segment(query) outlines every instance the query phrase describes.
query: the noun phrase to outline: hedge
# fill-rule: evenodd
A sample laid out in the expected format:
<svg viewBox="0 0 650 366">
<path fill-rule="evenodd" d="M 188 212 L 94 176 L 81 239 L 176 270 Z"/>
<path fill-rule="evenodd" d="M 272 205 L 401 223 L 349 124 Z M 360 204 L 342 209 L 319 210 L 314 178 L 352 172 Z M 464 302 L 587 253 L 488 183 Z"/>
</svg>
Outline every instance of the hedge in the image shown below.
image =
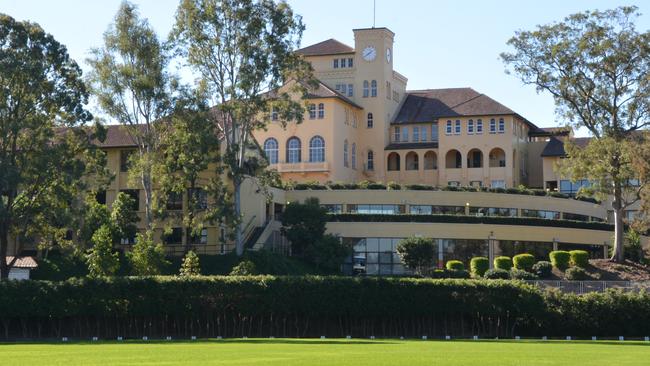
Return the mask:
<svg viewBox="0 0 650 366">
<path fill-rule="evenodd" d="M 586 268 L 589 264 L 589 254 L 587 251 L 581 250 L 573 250 L 569 252 L 570 254 L 570 259 L 571 265 L 583 268 Z"/>
<path fill-rule="evenodd" d="M 519 254 L 514 256 L 513 259 L 513 265 L 515 269 L 531 272 L 532 268 L 535 263 L 535 258 L 534 256 L 530 254 L 525 253 L 523 254 Z"/>
<path fill-rule="evenodd" d="M 509 271 L 512 269 L 513 265 L 512 260 L 510 257 L 504 256 L 499 256 L 495 258 L 493 262 L 495 269 L 506 270 L 504 271 Z"/>
<path fill-rule="evenodd" d="M 559 251 L 553 251 L 549 253 L 549 257 L 553 266 L 553 267 L 557 268 L 561 270 L 564 270 L 568 268 L 570 264 L 570 253 L 566 251 L 561 251 L 557 250 Z"/>
<path fill-rule="evenodd" d="M 60 282 L 36 281 L 5 281 L 0 283 L 0 340 L 68 337 L 87 340 L 94 335 L 102 339 L 128 338 L 201 337 L 318 337 L 322 335 L 329 337 L 401 337 L 442 336 L 467 337 L 478 335 L 482 337 L 545 336 L 646 336 L 650 331 L 650 295 L 644 293 L 610 293 L 578 296 L 553 292 L 545 293 L 531 285 L 515 281 L 489 280 L 329 277 L 308 276 L 294 277 L 252 276 L 248 277 L 157 277 L 147 278 L 77 279 Z"/>
<path fill-rule="evenodd" d="M 540 278 L 542 279 L 549 278 L 552 274 L 552 267 L 553 267 L 551 263 L 547 261 L 538 261 L 532 268 L 533 272 Z"/>
<path fill-rule="evenodd" d="M 475 257 L 471 259 L 470 264 L 470 269 L 472 274 L 476 277 L 482 277 L 489 268 L 489 259 L 485 257 Z"/>
<path fill-rule="evenodd" d="M 333 222 L 403 222 L 426 223 L 452 223 L 475 224 L 517 225 L 532 226 L 573 228 L 594 230 L 613 231 L 613 225 L 605 223 L 595 222 L 588 222 L 564 220 L 554 220 L 538 218 L 520 217 L 469 216 L 457 215 L 433 215 L 399 214 L 392 215 L 380 214 L 354 214 L 347 213 L 343 214 L 328 214 L 328 221 Z"/>
<path fill-rule="evenodd" d="M 465 266 L 464 265 L 461 261 L 457 260 L 450 260 L 446 262 L 446 269 L 450 271 L 463 271 L 465 270 Z"/>
</svg>

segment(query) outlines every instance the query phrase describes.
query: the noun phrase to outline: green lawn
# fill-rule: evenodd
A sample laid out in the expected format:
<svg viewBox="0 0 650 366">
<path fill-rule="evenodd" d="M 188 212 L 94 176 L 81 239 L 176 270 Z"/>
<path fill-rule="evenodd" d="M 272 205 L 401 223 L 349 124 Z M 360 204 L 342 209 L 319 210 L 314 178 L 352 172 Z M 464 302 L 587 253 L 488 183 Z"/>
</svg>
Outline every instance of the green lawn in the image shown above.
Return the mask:
<svg viewBox="0 0 650 366">
<path fill-rule="evenodd" d="M 501 366 L 514 365 L 530 366 L 539 365 L 602 366 L 646 365 L 650 364 L 650 345 L 642 342 L 597 341 L 448 341 L 350 340 L 249 339 L 245 340 L 223 340 L 184 342 L 108 342 L 92 343 L 0 344 L 0 362 L 3 366 L 14 365 L 225 365 L 233 366 L 248 365 L 308 366 L 313 365 L 391 365 L 437 365 L 497 365 Z"/>
</svg>

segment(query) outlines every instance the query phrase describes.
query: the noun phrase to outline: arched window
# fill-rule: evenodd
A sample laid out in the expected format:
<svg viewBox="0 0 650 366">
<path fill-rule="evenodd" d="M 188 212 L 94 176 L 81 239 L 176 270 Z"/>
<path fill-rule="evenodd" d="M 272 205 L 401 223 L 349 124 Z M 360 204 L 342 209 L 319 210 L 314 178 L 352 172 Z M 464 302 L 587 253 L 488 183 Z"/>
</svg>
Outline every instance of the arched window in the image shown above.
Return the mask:
<svg viewBox="0 0 650 366">
<path fill-rule="evenodd" d="M 325 112 L 324 109 L 324 105 L 323 103 L 319 103 L 318 108 L 318 118 L 323 120 Z"/>
<path fill-rule="evenodd" d="M 506 155 L 504 151 L 500 148 L 495 148 L 490 151 L 489 156 L 489 161 L 490 167 L 505 167 L 506 165 Z"/>
<path fill-rule="evenodd" d="M 277 164 L 278 162 L 278 143 L 276 139 L 272 138 L 269 138 L 265 140 L 264 145 L 264 151 L 269 162 L 269 164 Z"/>
<path fill-rule="evenodd" d="M 372 150 L 369 150 L 367 154 L 367 162 L 366 167 L 368 171 L 374 171 L 374 154 Z"/>
<path fill-rule="evenodd" d="M 286 159 L 287 163 L 297 163 L 301 162 L 301 144 L 300 140 L 296 137 L 291 137 L 287 142 L 287 157 Z"/>
<path fill-rule="evenodd" d="M 399 154 L 395 152 L 391 152 L 388 156 L 387 162 L 388 164 L 387 170 L 390 171 L 399 171 L 400 169 L 400 158 Z"/>
<path fill-rule="evenodd" d="M 351 165 L 353 169 L 356 169 L 356 143 L 352 143 L 351 156 Z"/>
<path fill-rule="evenodd" d="M 348 167 L 349 166 L 348 161 L 348 141 L 346 140 L 344 140 L 343 153 L 343 161 L 344 167 Z"/>
<path fill-rule="evenodd" d="M 377 95 L 377 82 L 376 80 L 372 80 L 371 83 L 371 95 L 372 97 L 376 97 Z"/>
<path fill-rule="evenodd" d="M 373 114 L 372 113 L 368 113 L 367 116 L 367 128 L 373 128 L 374 124 Z"/>
<path fill-rule="evenodd" d="M 477 119 L 476 126 L 476 133 L 478 134 L 482 134 L 483 130 L 483 123 L 481 119 Z"/>
<path fill-rule="evenodd" d="M 414 152 L 412 151 L 406 154 L 406 170 L 419 170 L 419 156 Z"/>
<path fill-rule="evenodd" d="M 323 138 L 319 136 L 314 136 L 310 141 L 310 146 L 309 144 L 310 149 L 309 162 L 325 162 L 325 146 Z"/>
<path fill-rule="evenodd" d="M 469 151 L 467 155 L 467 167 L 470 168 L 479 168 L 483 167 L 483 155 L 481 150 L 474 148 Z"/>
<path fill-rule="evenodd" d="M 365 98 L 369 97 L 369 82 L 366 80 L 364 80 L 363 83 L 363 97 Z"/>
<path fill-rule="evenodd" d="M 449 169 L 453 169 L 462 168 L 462 156 L 460 152 L 457 150 L 453 149 L 448 151 L 445 157 L 445 168 Z"/>
<path fill-rule="evenodd" d="M 432 170 L 437 169 L 437 156 L 435 152 L 433 151 L 427 151 L 424 156 L 424 169 L 427 170 Z"/>
</svg>

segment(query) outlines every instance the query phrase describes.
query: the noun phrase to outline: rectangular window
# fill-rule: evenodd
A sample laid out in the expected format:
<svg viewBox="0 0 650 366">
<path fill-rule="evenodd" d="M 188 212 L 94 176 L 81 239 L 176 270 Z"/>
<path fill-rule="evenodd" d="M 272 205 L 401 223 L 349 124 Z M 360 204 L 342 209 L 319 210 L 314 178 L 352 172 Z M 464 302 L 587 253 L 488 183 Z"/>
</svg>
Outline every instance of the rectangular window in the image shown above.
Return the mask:
<svg viewBox="0 0 650 366">
<path fill-rule="evenodd" d="M 446 124 L 446 133 L 447 135 L 451 135 L 452 133 L 452 121 L 450 120 L 448 120 Z"/>
<path fill-rule="evenodd" d="M 135 244 L 136 240 L 136 236 L 134 233 L 133 236 L 126 238 L 120 238 L 120 244 L 123 245 L 131 245 Z"/>
<path fill-rule="evenodd" d="M 388 215 L 401 214 L 405 214 L 405 205 L 395 204 L 348 204 L 348 213 L 363 214 L 384 214 Z"/>
<path fill-rule="evenodd" d="M 324 103 L 319 103 L 318 108 L 318 117 L 319 119 L 323 119 L 324 117 Z"/>
<path fill-rule="evenodd" d="M 567 213 L 563 213 L 563 219 L 567 220 L 580 221 L 589 221 L 589 216 L 579 214 Z M 625 211 L 628 212 L 630 211 Z"/>
<path fill-rule="evenodd" d="M 391 83 L 387 81 L 386 84 L 386 99 L 389 99 L 390 101 L 391 95 Z"/>
<path fill-rule="evenodd" d="M 460 120 L 456 120 L 455 123 L 455 133 L 456 135 L 460 135 L 461 133 L 461 122 Z"/>
<path fill-rule="evenodd" d="M 183 232 L 182 228 L 174 228 L 170 231 L 172 232 L 164 233 L 163 236 L 163 243 L 169 245 L 178 244 L 182 244 L 182 240 Z"/>
<path fill-rule="evenodd" d="M 448 181 L 448 186 L 455 187 L 460 187 L 460 182 L 458 181 Z"/>
<path fill-rule="evenodd" d="M 522 216 L 525 217 L 529 217 L 547 219 L 551 219 L 556 220 L 560 219 L 560 213 L 556 211 L 535 210 L 523 209 L 522 212 Z"/>
<path fill-rule="evenodd" d="M 465 207 L 463 206 L 432 206 L 432 214 L 441 215 L 465 215 Z"/>
<path fill-rule="evenodd" d="M 469 182 L 471 187 L 482 187 L 482 181 L 471 181 Z"/>
<path fill-rule="evenodd" d="M 468 119 L 467 132 L 469 135 L 474 134 L 474 122 L 471 118 L 469 121 Z"/>
<path fill-rule="evenodd" d="M 198 233 L 192 234 L 190 239 L 192 244 L 207 244 L 208 240 L 208 233 L 207 228 L 203 228 L 200 233 Z M 189 227 L 187 230 L 191 230 Z"/>
<path fill-rule="evenodd" d="M 437 141 L 438 139 L 438 126 L 437 124 L 433 124 L 431 127 L 431 141 Z"/>
<path fill-rule="evenodd" d="M 399 126 L 396 126 L 394 129 L 394 142 L 400 142 L 401 136 L 401 130 Z"/>
<path fill-rule="evenodd" d="M 560 193 L 566 194 L 572 196 L 577 194 L 579 190 L 583 187 L 587 188 L 590 184 L 588 180 L 578 180 L 574 183 L 569 180 L 560 180 Z"/>
<path fill-rule="evenodd" d="M 335 68 L 335 69 L 339 67 L 339 61 L 338 59 L 334 59 L 333 62 L 333 68 Z"/>
<path fill-rule="evenodd" d="M 413 129 L 413 142 L 419 142 L 420 138 L 419 133 L 419 127 L 415 126 Z"/>
<path fill-rule="evenodd" d="M 492 180 L 491 183 L 491 188 L 505 188 L 505 180 Z"/>
<path fill-rule="evenodd" d="M 274 106 L 272 109 L 271 116 L 271 120 L 273 121 L 277 121 L 278 119 L 278 112 L 276 108 Z"/>
<path fill-rule="evenodd" d="M 134 152 L 134 150 L 121 150 L 120 153 L 120 171 L 123 172 L 127 172 L 130 166 L 130 158 Z"/>
<path fill-rule="evenodd" d="M 168 196 L 166 204 L 166 209 L 169 210 L 174 211 L 178 211 L 183 209 L 183 198 L 182 194 L 174 192 L 170 192 Z"/>
<path fill-rule="evenodd" d="M 314 104 L 309 104 L 309 119 L 315 119 L 316 117 L 316 105 Z"/>
<path fill-rule="evenodd" d="M 501 118 L 499 119 L 498 130 L 500 134 L 501 134 L 505 132 L 505 123 L 503 118 Z"/>
<path fill-rule="evenodd" d="M 404 142 L 408 142 L 409 140 L 409 136 L 408 129 L 409 131 L 408 127 L 404 127 L 402 133 L 402 141 Z"/>
<path fill-rule="evenodd" d="M 476 125 L 476 134 L 482 134 L 483 130 L 483 123 L 481 119 L 478 119 Z"/>
<path fill-rule="evenodd" d="M 469 207 L 469 214 L 473 216 L 488 216 L 511 217 L 517 217 L 517 209 L 513 208 L 506 208 L 484 207 Z"/>
<path fill-rule="evenodd" d="M 409 212 L 410 214 L 419 215 L 431 215 L 432 213 L 432 206 L 430 205 L 410 205 L 409 208 Z"/>
<path fill-rule="evenodd" d="M 131 208 L 135 211 L 139 211 L 139 190 L 135 189 L 129 189 L 125 190 L 121 190 L 120 192 L 122 192 L 130 196 L 134 201 L 134 207 Z"/>
<path fill-rule="evenodd" d="M 200 188 L 193 189 L 188 189 L 188 200 L 198 209 L 202 210 L 207 209 L 208 203 L 207 197 L 207 193 L 204 189 Z"/>
<path fill-rule="evenodd" d="M 420 137 L 422 142 L 428 141 L 427 140 L 427 128 L 425 127 L 421 127 L 421 135 Z"/>
<path fill-rule="evenodd" d="M 353 58 L 348 58 L 347 60 L 347 64 L 348 68 L 352 68 L 353 66 Z"/>
<path fill-rule="evenodd" d="M 323 204 L 320 206 L 324 208 L 331 214 L 339 214 L 343 213 L 342 205 L 340 204 Z"/>
<path fill-rule="evenodd" d="M 492 134 L 496 133 L 496 120 L 494 119 L 490 119 L 489 133 Z"/>
<path fill-rule="evenodd" d="M 348 84 L 347 87 L 347 96 L 349 97 L 353 97 L 354 95 L 354 85 L 352 84 Z"/>
</svg>

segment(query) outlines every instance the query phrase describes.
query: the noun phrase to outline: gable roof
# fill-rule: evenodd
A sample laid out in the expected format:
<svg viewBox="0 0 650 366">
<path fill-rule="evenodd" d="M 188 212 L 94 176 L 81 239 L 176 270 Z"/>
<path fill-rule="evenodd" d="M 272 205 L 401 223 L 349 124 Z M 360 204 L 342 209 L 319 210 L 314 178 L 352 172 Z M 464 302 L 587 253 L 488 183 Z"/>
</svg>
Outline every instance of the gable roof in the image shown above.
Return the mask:
<svg viewBox="0 0 650 366">
<path fill-rule="evenodd" d="M 471 88 L 448 88 L 444 89 L 431 89 L 411 91 L 407 91 L 407 95 L 404 102 L 392 123 L 397 124 L 409 123 L 432 122 L 438 118 L 483 115 L 516 115 L 520 117 L 531 126 L 537 129 L 535 125 L 520 116 L 512 110 L 484 94 L 478 92 Z"/>
<path fill-rule="evenodd" d="M 341 54 L 354 53 L 355 49 L 347 45 L 332 38 L 300 49 L 294 51 L 298 54 L 305 56 L 311 56 L 332 55 Z"/>
<path fill-rule="evenodd" d="M 548 141 L 541 154 L 542 157 L 562 157 L 567 155 L 564 148 L 564 143 L 562 140 L 552 137 Z M 592 138 L 586 137 L 581 138 L 575 138 L 571 139 L 577 146 L 582 147 L 586 146 Z"/>
<path fill-rule="evenodd" d="M 311 88 L 310 89 L 307 96 L 309 98 L 336 98 L 341 100 L 347 103 L 356 108 L 363 109 L 362 107 L 355 103 L 344 95 L 333 89 L 321 81 L 317 80 L 318 85 L 315 89 Z"/>
</svg>

